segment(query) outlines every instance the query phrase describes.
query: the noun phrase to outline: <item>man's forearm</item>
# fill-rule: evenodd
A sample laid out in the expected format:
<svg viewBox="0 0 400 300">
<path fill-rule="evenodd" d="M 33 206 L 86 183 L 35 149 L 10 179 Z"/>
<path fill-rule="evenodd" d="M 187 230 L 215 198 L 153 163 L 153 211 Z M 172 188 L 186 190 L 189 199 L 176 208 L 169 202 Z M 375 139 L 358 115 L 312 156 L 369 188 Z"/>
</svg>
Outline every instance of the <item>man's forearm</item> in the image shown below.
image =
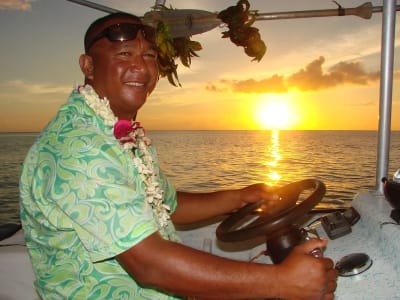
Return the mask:
<svg viewBox="0 0 400 300">
<path fill-rule="evenodd" d="M 174 223 L 179 224 L 186 224 L 200 221 L 227 213 L 228 213 L 240 207 L 241 203 L 239 193 L 237 190 L 227 190 L 225 191 L 221 191 L 206 193 L 195 193 L 179 192 L 177 193 L 178 201 L 178 207 L 171 217 Z"/>
<path fill-rule="evenodd" d="M 126 252 L 118 256 L 118 260 L 131 275 L 143 286 L 151 286 L 183 296 L 189 296 L 208 299 L 237 299 L 256 298 L 268 296 L 273 297 L 279 297 L 279 285 L 277 281 L 277 266 L 242 262 L 230 260 L 199 251 L 179 244 L 167 241 L 155 234 Z M 257 285 L 259 290 L 255 290 Z"/>
</svg>

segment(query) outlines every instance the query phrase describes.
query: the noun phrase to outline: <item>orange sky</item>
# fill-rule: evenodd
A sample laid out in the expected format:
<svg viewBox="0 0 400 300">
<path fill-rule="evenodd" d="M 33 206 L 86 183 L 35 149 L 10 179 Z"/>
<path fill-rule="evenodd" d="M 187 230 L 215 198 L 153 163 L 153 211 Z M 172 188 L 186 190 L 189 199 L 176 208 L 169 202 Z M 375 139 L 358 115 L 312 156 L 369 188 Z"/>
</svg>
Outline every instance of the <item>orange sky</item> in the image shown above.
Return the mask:
<svg viewBox="0 0 400 300">
<path fill-rule="evenodd" d="M 138 119 L 149 129 L 197 130 L 232 129 L 305 129 L 374 130 L 378 129 L 381 14 L 375 14 L 369 21 L 354 16 L 346 17 L 318 18 L 303 20 L 260 21 L 255 24 L 268 47 L 266 55 L 260 62 L 252 62 L 243 49 L 220 37 L 225 28 L 217 28 L 204 34 L 193 36 L 193 40 L 199 41 L 203 47 L 199 58 L 193 58 L 190 70 L 179 65 L 178 72 L 182 87 L 172 87 L 166 79 L 161 79 L 157 88 L 139 114 Z M 39 0 L 32 2 L 13 0 L 15 7 L 5 6 L 6 1 L 0 0 L 0 35 L 8 37 L 7 43 L 1 43 L 0 106 L 0 131 L 39 131 L 47 123 L 67 97 L 74 85 L 82 83 L 83 78 L 78 67 L 78 58 L 82 50 L 82 36 L 88 24 L 103 13 L 65 1 Z M 335 4 L 314 0 L 291 1 L 287 0 L 276 1 L 250 0 L 252 8 L 262 12 L 335 8 Z M 209 0 L 197 1 L 171 0 L 166 3 L 176 8 L 206 9 L 210 11 L 219 11 L 237 2 L 227 0 L 213 1 Z M 393 95 L 393 113 L 398 112 L 400 103 L 399 78 L 400 29 L 397 25 L 395 72 Z M 133 12 L 128 0 L 113 1 L 114 7 L 141 15 L 150 9 L 154 1 L 142 1 Z M 392 129 L 400 130 L 400 119 L 392 116 Z M 354 7 L 364 2 L 348 0 L 345 7 Z M 110 5 L 110 1 L 96 1 L 105 5 Z M 380 6 L 380 1 L 371 1 Z"/>
</svg>

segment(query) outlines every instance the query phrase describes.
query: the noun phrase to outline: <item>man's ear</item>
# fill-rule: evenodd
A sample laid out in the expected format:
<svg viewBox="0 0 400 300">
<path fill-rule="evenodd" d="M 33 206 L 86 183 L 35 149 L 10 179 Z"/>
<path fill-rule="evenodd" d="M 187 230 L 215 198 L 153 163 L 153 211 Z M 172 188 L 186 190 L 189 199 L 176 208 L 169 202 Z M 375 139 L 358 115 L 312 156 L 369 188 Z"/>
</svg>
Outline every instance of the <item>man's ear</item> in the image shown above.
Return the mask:
<svg viewBox="0 0 400 300">
<path fill-rule="evenodd" d="M 82 54 L 79 58 L 79 62 L 80 68 L 86 79 L 93 79 L 93 69 L 94 69 L 93 65 L 93 61 L 92 57 L 86 54 Z"/>
</svg>

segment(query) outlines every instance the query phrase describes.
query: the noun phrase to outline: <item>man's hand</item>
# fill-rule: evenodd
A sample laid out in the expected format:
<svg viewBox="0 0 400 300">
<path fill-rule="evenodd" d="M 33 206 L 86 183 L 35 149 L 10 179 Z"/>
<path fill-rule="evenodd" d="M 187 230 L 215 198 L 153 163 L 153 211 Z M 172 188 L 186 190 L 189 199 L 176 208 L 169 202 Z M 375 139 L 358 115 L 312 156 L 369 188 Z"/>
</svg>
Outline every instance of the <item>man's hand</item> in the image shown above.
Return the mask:
<svg viewBox="0 0 400 300">
<path fill-rule="evenodd" d="M 262 200 L 264 200 L 266 203 L 270 201 L 275 201 L 279 199 L 279 196 L 276 194 L 274 194 L 273 189 L 267 185 L 263 183 L 257 183 L 238 190 L 240 199 L 242 206 Z"/>
<path fill-rule="evenodd" d="M 302 244 L 294 248 L 290 255 L 279 265 L 278 280 L 282 285 L 281 287 L 280 298 L 301 300 L 303 299 L 311 300 L 315 299 L 322 300 L 330 300 L 334 299 L 334 294 L 337 284 L 337 272 L 331 259 L 323 257 L 321 258 L 315 258 L 309 253 L 316 248 L 324 248 L 328 244 L 326 240 L 313 239 Z"/>
<path fill-rule="evenodd" d="M 281 197 L 275 192 L 275 188 L 270 187 L 263 183 L 257 183 L 259 184 L 254 184 L 239 190 L 240 203 L 241 207 L 246 205 L 252 203 L 262 200 L 265 200 L 260 206 L 260 208 L 265 215 L 274 215 L 288 209 L 294 205 L 296 199 L 286 198 Z"/>
</svg>

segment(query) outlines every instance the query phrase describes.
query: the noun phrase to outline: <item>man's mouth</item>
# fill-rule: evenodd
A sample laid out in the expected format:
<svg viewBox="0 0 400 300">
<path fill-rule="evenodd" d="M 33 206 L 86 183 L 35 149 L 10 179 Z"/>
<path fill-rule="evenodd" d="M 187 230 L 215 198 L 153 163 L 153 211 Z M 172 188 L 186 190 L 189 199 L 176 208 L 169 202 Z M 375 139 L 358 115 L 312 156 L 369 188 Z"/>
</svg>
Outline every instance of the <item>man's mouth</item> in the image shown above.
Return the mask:
<svg viewBox="0 0 400 300">
<path fill-rule="evenodd" d="M 127 82 L 124 84 L 131 86 L 137 87 L 141 87 L 145 86 L 145 84 L 141 82 Z"/>
</svg>

